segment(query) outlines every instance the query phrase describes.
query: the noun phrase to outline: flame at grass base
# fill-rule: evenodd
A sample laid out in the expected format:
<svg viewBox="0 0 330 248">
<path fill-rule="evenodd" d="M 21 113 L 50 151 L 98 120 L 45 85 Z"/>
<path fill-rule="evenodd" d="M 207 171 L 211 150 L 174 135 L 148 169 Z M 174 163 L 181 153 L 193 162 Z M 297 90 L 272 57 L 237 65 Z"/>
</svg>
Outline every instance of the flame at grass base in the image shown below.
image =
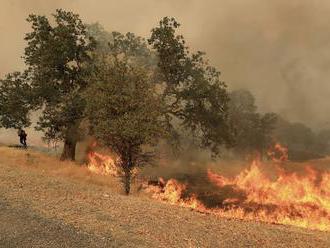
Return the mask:
<svg viewBox="0 0 330 248">
<path fill-rule="evenodd" d="M 254 161 L 249 169 L 245 170 L 233 179 L 228 179 L 213 173 L 209 169 L 208 176 L 210 181 L 220 187 L 231 185 L 237 191 L 243 192 L 246 198 L 232 205 L 225 211 L 222 209 L 214 210 L 216 214 L 219 210 L 222 215 L 229 217 L 238 217 L 244 219 L 254 219 L 262 221 L 283 224 L 287 224 L 314 229 L 330 231 L 330 173 L 324 173 L 320 175 L 314 170 L 309 167 L 305 168 L 305 176 L 299 176 L 295 173 L 287 173 L 282 170 L 279 170 L 277 179 L 273 181 L 266 177 L 260 168 L 260 162 Z"/>
<path fill-rule="evenodd" d="M 222 201 L 222 203 L 215 207 L 206 207 L 196 194 L 189 194 L 187 189 L 189 185 L 181 183 L 174 179 L 171 179 L 166 182 L 161 178 L 162 183 L 156 186 L 146 185 L 144 187 L 147 191 L 153 193 L 152 197 L 159 200 L 194 209 L 199 211 L 216 215 L 221 217 L 260 221 L 265 222 L 290 225 L 326 231 L 330 231 L 330 172 L 319 173 L 311 168 L 307 167 L 303 176 L 278 169 L 278 174 L 275 180 L 269 179 L 261 169 L 261 163 L 255 160 L 250 167 L 242 172 L 234 178 L 227 178 L 208 170 L 207 175 L 209 182 L 215 186 L 220 190 L 226 187 L 230 187 L 235 193 Z"/>
<path fill-rule="evenodd" d="M 88 153 L 88 160 L 89 162 L 87 166 L 90 171 L 96 174 L 105 175 L 116 176 L 116 177 L 121 175 L 121 174 L 120 170 L 116 164 L 116 160 L 111 156 L 102 154 L 97 152 L 92 151 Z"/>
<path fill-rule="evenodd" d="M 115 155 L 109 156 L 111 155 L 106 155 L 93 151 L 92 151 L 88 153 L 88 162 L 87 166 L 89 170 L 93 173 L 106 176 L 110 176 L 119 177 L 123 176 L 123 172 L 119 165 L 117 164 L 120 164 L 118 160 Z M 137 168 L 133 168 L 131 172 L 132 172 L 132 176 L 136 176 L 138 174 L 138 170 Z"/>
</svg>

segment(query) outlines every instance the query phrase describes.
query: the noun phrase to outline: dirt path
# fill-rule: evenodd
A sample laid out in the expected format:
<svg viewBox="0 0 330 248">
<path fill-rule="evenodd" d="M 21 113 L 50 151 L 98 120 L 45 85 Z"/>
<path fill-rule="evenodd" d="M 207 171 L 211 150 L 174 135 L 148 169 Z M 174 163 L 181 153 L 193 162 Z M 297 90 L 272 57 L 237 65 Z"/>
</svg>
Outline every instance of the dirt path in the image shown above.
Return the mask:
<svg viewBox="0 0 330 248">
<path fill-rule="evenodd" d="M 46 164 L 35 162 L 39 158 L 35 155 L 35 161 L 29 165 L 25 164 L 24 159 L 26 155 L 24 151 L 5 151 L 9 159 L 0 158 L 0 247 L 232 247 L 330 247 L 330 233 L 314 231 L 286 226 L 222 219 L 154 201 L 142 196 L 134 195 L 127 197 L 117 193 L 106 185 L 98 185 L 91 180 L 90 176 L 80 178 L 60 175 L 57 170 L 46 169 Z M 4 154 L 4 150 L 0 149 L 0 153 Z M 58 168 L 63 165 L 58 164 Z"/>
</svg>

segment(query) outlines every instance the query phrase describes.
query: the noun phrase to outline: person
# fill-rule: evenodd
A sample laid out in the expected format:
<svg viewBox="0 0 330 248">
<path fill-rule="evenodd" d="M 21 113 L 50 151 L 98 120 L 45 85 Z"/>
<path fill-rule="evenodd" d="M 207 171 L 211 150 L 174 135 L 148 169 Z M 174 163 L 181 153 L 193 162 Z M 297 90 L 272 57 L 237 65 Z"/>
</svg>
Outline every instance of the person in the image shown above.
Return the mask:
<svg viewBox="0 0 330 248">
<path fill-rule="evenodd" d="M 20 142 L 26 149 L 27 145 L 26 141 L 27 137 L 27 134 L 23 129 L 19 128 L 18 133 L 19 138 L 20 136 Z"/>
</svg>

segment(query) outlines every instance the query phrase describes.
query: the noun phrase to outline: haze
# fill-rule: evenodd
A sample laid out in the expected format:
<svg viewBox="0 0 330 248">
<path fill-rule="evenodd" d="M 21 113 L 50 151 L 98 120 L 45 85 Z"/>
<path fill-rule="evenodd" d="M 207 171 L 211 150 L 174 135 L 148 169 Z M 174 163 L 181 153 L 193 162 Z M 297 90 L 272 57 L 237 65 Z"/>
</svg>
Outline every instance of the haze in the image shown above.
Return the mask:
<svg viewBox="0 0 330 248">
<path fill-rule="evenodd" d="M 79 13 L 86 23 L 98 22 L 104 26 L 108 31 L 133 32 L 141 36 L 148 37 L 151 30 L 163 16 L 174 16 L 182 25 L 181 31 L 192 49 L 205 51 L 212 64 L 216 66 L 222 73 L 222 79 L 227 82 L 230 90 L 244 88 L 250 89 L 256 97 L 259 108 L 263 111 L 274 111 L 293 121 L 301 121 L 315 128 L 321 128 L 330 127 L 328 114 L 330 110 L 329 98 L 330 92 L 330 84 L 328 80 L 330 76 L 330 2 L 324 1 L 293 0 L 289 1 L 279 0 L 210 0 L 206 1 L 170 0 L 166 1 L 146 0 L 133 1 L 125 0 L 118 1 L 100 0 L 96 1 L 88 0 L 20 0 L 2 0 L 0 6 L 0 78 L 11 71 L 24 69 L 22 59 L 25 43 L 23 39 L 25 33 L 29 31 L 29 26 L 25 20 L 29 13 L 50 15 L 57 8 L 62 8 Z"/>
</svg>

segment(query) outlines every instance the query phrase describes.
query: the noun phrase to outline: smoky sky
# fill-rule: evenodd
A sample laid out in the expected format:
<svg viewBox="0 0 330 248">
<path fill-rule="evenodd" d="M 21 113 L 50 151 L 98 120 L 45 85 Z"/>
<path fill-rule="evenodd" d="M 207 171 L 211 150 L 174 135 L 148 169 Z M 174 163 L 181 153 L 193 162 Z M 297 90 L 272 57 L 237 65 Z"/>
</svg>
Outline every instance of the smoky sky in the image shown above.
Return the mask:
<svg viewBox="0 0 330 248">
<path fill-rule="evenodd" d="M 123 0 L 117 1 L 113 0 L 0 0 L 0 77 L 11 71 L 23 69 L 22 57 L 25 45 L 24 34 L 29 31 L 29 26 L 25 20 L 29 13 L 50 15 L 57 7 L 77 12 L 86 23 L 100 22 L 108 31 L 132 32 L 144 37 L 148 37 L 151 30 L 163 16 L 173 16 L 182 24 L 180 31 L 184 36 L 191 49 L 205 51 L 211 63 L 221 71 L 223 80 L 227 83 L 230 90 L 246 88 L 252 91 L 256 98 L 260 111 L 274 111 L 293 121 L 300 121 L 316 128 L 330 127 L 330 81 L 330 2 L 323 0 L 223 0 Z"/>
</svg>

